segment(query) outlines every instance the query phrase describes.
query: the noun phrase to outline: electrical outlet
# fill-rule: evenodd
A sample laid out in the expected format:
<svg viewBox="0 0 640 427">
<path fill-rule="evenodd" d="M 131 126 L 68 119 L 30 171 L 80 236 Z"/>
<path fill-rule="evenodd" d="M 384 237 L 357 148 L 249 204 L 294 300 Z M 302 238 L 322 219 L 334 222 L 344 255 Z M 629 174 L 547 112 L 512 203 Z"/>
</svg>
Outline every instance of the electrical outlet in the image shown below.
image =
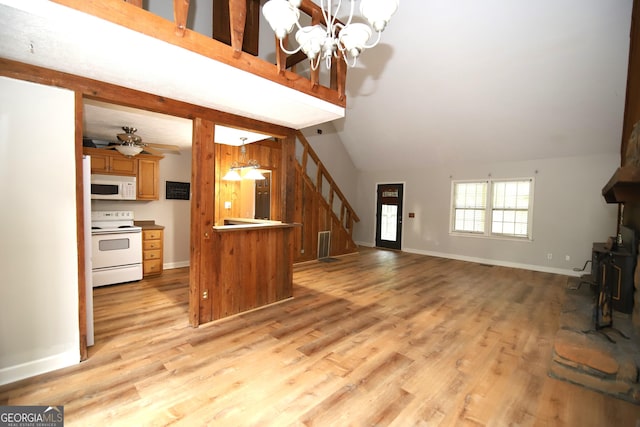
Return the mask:
<svg viewBox="0 0 640 427">
<path fill-rule="evenodd" d="M 231 202 L 229 201 L 225 201 L 224 204 L 224 208 L 227 209 L 231 209 Z"/>
<path fill-rule="evenodd" d="M 552 260 L 552 253 L 547 253 L 547 258 L 548 260 Z"/>
<path fill-rule="evenodd" d="M 565 261 L 570 261 L 570 259 L 571 259 L 569 255 L 566 255 L 565 257 Z"/>
</svg>

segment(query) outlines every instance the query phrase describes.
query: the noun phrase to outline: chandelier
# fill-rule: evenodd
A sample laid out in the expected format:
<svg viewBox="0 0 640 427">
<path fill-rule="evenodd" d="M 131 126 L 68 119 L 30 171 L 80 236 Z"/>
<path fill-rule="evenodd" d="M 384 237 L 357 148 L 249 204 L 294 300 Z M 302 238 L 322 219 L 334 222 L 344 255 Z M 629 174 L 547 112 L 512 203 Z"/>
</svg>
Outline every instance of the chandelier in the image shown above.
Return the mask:
<svg viewBox="0 0 640 427">
<path fill-rule="evenodd" d="M 382 32 L 399 5 L 399 0 L 360 0 L 360 12 L 362 16 L 369 24 L 359 23 L 352 23 L 354 12 L 355 1 L 351 0 L 350 13 L 345 25 L 337 19 L 343 0 L 338 0 L 336 8 L 332 8 L 332 0 L 320 0 L 320 6 L 324 20 L 324 25 L 315 25 L 302 27 L 299 22 L 301 0 L 269 0 L 263 7 L 263 14 L 279 40 L 281 49 L 288 54 L 294 54 L 301 50 L 306 54 L 310 61 L 313 70 L 317 69 L 322 58 L 329 69 L 332 57 L 343 57 L 345 62 L 350 66 L 355 66 L 358 57 L 364 49 L 372 48 L 379 43 Z M 299 47 L 291 52 L 283 46 L 283 40 L 293 29 L 294 25 L 298 27 L 295 37 Z M 367 44 L 374 30 L 378 34 L 373 44 Z M 346 58 L 351 57 L 351 62 Z"/>
<path fill-rule="evenodd" d="M 243 170 L 248 169 L 248 171 L 244 176 L 245 179 L 256 180 L 264 180 L 265 178 L 259 170 L 260 166 L 256 160 L 252 159 L 245 161 L 246 153 L 245 141 L 247 140 L 246 136 L 241 138 L 242 144 L 240 148 L 241 158 L 241 162 L 233 162 L 228 172 L 223 176 L 222 180 L 239 181 L 244 178 L 240 174 Z"/>
</svg>

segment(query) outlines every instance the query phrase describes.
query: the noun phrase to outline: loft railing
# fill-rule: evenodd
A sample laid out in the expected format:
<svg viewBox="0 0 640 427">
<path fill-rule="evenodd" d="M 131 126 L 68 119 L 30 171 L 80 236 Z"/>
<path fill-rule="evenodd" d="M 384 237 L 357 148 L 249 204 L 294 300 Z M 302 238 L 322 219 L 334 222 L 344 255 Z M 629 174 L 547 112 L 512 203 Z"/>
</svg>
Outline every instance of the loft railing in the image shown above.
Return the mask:
<svg viewBox="0 0 640 427">
<path fill-rule="evenodd" d="M 258 37 L 258 32 L 246 27 L 247 22 L 254 22 L 247 17 L 248 9 L 254 21 L 260 17 L 255 14 L 260 12 L 260 0 L 228 0 L 228 12 L 230 46 L 213 38 L 198 33 L 187 28 L 187 20 L 190 4 L 189 0 L 173 0 L 173 22 L 143 9 L 143 0 L 102 0 L 98 1 L 76 0 L 50 0 L 56 3 L 61 4 L 186 49 L 242 70 L 262 77 L 341 107 L 346 107 L 346 96 L 345 87 L 347 66 L 342 59 L 333 58 L 329 72 L 329 85 L 323 85 L 320 81 L 320 70 L 309 70 L 309 76 L 297 73 L 297 66 L 307 58 L 302 51 L 290 56 L 281 49 L 278 39 L 273 35 L 276 58 L 273 64 L 242 50 L 245 34 L 250 33 Z M 323 24 L 322 12 L 319 6 L 309 0 L 303 0 L 299 10 L 310 17 L 312 24 Z M 226 0 L 211 0 L 216 7 Z"/>
</svg>

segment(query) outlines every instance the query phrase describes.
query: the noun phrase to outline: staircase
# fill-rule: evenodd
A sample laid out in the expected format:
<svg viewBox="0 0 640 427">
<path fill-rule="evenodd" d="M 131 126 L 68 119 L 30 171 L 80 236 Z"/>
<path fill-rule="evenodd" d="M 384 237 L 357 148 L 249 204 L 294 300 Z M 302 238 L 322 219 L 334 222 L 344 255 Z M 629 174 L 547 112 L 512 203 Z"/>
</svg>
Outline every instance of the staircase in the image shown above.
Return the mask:
<svg viewBox="0 0 640 427">
<path fill-rule="evenodd" d="M 303 225 L 296 230 L 295 245 L 295 257 L 294 262 L 300 262 L 357 252 L 358 248 L 353 239 L 353 225 L 360 220 L 302 133 L 298 131 L 296 135 L 296 169 L 295 192 L 296 196 L 294 220 Z M 328 253 L 323 249 L 327 249 L 326 232 L 329 232 Z M 319 245 L 319 236 L 323 245 Z"/>
</svg>

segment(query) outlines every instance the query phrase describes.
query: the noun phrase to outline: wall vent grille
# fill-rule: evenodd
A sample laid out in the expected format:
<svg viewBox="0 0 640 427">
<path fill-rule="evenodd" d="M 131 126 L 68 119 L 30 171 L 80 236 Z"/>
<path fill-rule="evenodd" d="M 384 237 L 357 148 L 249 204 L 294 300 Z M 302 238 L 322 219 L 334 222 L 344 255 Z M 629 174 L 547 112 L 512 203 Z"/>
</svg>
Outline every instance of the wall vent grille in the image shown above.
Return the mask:
<svg viewBox="0 0 640 427">
<path fill-rule="evenodd" d="M 318 257 L 316 258 L 321 259 L 328 258 L 330 253 L 330 239 L 331 231 L 320 231 L 318 234 L 318 252 L 317 250 Z"/>
</svg>

